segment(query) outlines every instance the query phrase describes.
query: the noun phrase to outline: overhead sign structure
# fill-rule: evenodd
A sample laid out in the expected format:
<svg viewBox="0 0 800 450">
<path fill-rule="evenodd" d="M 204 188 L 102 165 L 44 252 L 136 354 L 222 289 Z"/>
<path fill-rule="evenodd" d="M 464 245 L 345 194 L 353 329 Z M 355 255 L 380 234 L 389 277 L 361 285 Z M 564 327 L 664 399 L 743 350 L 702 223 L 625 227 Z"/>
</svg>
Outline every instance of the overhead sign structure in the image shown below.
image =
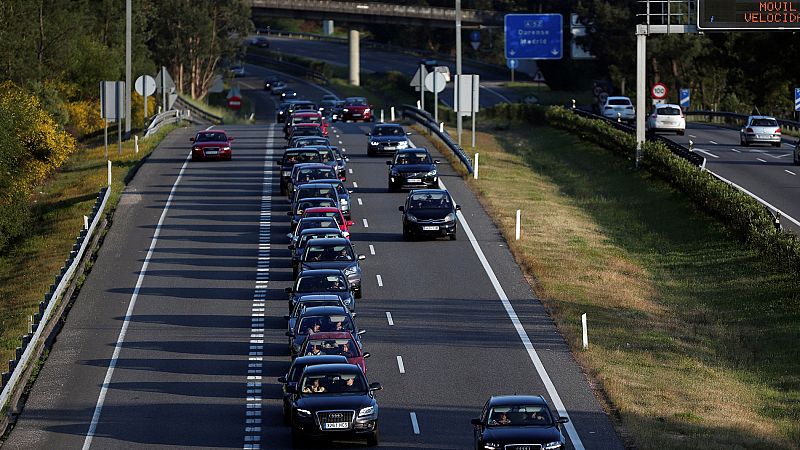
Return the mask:
<svg viewBox="0 0 800 450">
<path fill-rule="evenodd" d="M 667 86 L 662 83 L 655 83 L 651 88 L 651 95 L 653 99 L 662 100 L 666 98 L 668 93 Z"/>
<path fill-rule="evenodd" d="M 506 14 L 505 19 L 505 55 L 507 59 L 561 59 L 563 52 L 563 20 L 561 14 Z"/>
<path fill-rule="evenodd" d="M 682 109 L 687 110 L 690 108 L 690 89 L 686 88 L 682 88 L 680 91 L 680 105 Z M 797 104 L 797 89 L 796 91 L 796 106 Z"/>
<path fill-rule="evenodd" d="M 797 31 L 800 27 L 800 1 L 763 1 L 741 0 L 697 0 L 697 28 L 702 31 L 755 30 L 774 30 Z"/>
</svg>

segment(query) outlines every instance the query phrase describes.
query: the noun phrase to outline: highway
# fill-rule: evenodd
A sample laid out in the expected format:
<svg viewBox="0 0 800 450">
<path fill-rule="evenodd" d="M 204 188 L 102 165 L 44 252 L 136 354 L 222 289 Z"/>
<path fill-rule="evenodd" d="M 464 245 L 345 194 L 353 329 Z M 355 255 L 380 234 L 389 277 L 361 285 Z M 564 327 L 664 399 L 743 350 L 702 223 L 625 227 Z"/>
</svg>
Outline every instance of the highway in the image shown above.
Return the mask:
<svg viewBox="0 0 800 450">
<path fill-rule="evenodd" d="M 256 86 L 266 71 L 249 65 L 253 78 L 243 80 L 243 90 L 256 100 L 259 124 L 223 127 L 235 137 L 233 161 L 188 161 L 190 128 L 175 131 L 155 150 L 126 189 L 93 268 L 5 446 L 13 449 L 92 448 L 289 448 L 290 432 L 281 422 L 280 387 L 276 380 L 289 367 L 285 332 L 285 292 L 292 279 L 287 243 L 288 203 L 278 192 L 275 162 L 284 147 L 277 126 L 270 122 L 273 100 Z M 377 394 L 381 409 L 381 448 L 471 448 L 473 419 L 490 395 L 516 393 L 541 394 L 571 418 L 568 430 L 572 448 L 619 449 L 623 447 L 563 339 L 533 293 L 488 214 L 450 166 L 440 165 L 442 180 L 462 209 L 458 241 L 402 241 L 399 207 L 406 194 L 387 192 L 385 158 L 366 157 L 366 124 L 336 124 L 332 137 L 350 156 L 348 183 L 355 192 L 353 239 L 358 253 L 364 254 L 364 298 L 358 302 L 358 327 L 363 328 L 369 380 L 381 382 L 385 389 Z M 290 82 L 305 97 L 318 99 L 325 91 L 304 83 Z M 411 138 L 443 159 L 420 135 Z M 344 443 L 319 448 L 363 447 L 363 443 Z"/>
</svg>

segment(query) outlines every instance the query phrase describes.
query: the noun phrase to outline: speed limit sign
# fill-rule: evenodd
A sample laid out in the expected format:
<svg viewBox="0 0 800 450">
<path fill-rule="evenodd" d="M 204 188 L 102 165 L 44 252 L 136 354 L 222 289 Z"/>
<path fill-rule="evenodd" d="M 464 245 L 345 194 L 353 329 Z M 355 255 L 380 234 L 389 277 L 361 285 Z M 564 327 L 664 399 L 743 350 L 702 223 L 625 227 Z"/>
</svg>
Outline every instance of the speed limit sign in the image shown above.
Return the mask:
<svg viewBox="0 0 800 450">
<path fill-rule="evenodd" d="M 651 95 L 653 99 L 666 99 L 668 91 L 666 86 L 662 83 L 655 83 L 651 89 Z"/>
</svg>

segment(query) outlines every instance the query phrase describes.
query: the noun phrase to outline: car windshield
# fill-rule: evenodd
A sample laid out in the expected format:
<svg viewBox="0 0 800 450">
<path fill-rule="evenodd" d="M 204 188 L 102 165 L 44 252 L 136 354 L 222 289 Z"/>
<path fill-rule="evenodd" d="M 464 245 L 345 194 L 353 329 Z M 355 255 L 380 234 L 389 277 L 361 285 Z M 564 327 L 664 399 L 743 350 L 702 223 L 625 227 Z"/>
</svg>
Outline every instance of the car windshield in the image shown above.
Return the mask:
<svg viewBox="0 0 800 450">
<path fill-rule="evenodd" d="M 320 292 L 344 292 L 348 290 L 347 283 L 343 275 L 332 274 L 334 275 L 326 275 L 322 276 L 318 275 L 299 276 L 294 290 L 301 293 Z"/>
<path fill-rule="evenodd" d="M 301 183 L 314 180 L 332 178 L 336 176 L 334 168 L 326 167 L 324 168 L 319 168 L 299 169 L 297 176 L 297 181 Z"/>
<path fill-rule="evenodd" d="M 367 392 L 366 381 L 363 374 L 351 372 L 349 373 L 337 373 L 317 374 L 304 376 L 301 381 L 299 387 L 301 392 L 305 395 L 334 394 L 362 394 Z"/>
<path fill-rule="evenodd" d="M 228 139 L 225 133 L 217 132 L 213 133 L 198 133 L 195 139 L 196 142 L 214 142 L 227 141 Z"/>
<path fill-rule="evenodd" d="M 311 211 L 306 213 L 305 212 L 305 217 L 323 217 L 332 219 L 340 226 L 342 225 L 341 220 L 342 220 L 341 215 L 338 211 Z"/>
<path fill-rule="evenodd" d="M 512 406 L 495 406 L 490 412 L 487 418 L 487 426 L 552 426 L 553 421 L 549 411 L 545 406 L 539 405 L 514 405 Z"/>
<path fill-rule="evenodd" d="M 295 235 L 299 235 L 304 229 L 315 228 L 334 228 L 339 229 L 339 225 L 337 221 L 333 219 L 325 217 L 314 217 L 312 218 L 303 218 L 298 225 Z"/>
<path fill-rule="evenodd" d="M 309 334 L 321 332 L 333 332 L 354 331 L 354 327 L 349 315 L 345 314 L 335 314 L 333 315 L 303 315 L 298 326 L 298 334 Z M 330 351 L 321 354 L 340 355 L 348 356 L 338 352 L 333 352 L 336 348 L 333 344 L 334 340 L 326 340 L 332 344 L 324 346 L 321 341 L 309 340 L 303 355 L 317 355 L 320 353 L 311 353 L 312 345 L 316 345 Z M 349 350 L 356 351 L 356 347 L 352 345 L 353 341 L 349 338 L 335 340 L 338 345 L 347 345 Z M 355 354 L 349 356 L 350 357 L 355 356 Z"/>
<path fill-rule="evenodd" d="M 306 138 L 298 140 L 296 144 L 300 147 L 304 147 L 320 145 L 326 145 L 330 142 L 327 138 L 319 137 L 309 137 L 311 138 Z"/>
<path fill-rule="evenodd" d="M 286 165 L 293 165 L 297 163 L 320 162 L 320 157 L 318 151 L 305 151 L 303 152 L 288 152 L 284 155 L 283 162 Z"/>
<path fill-rule="evenodd" d="M 422 152 L 414 153 L 409 153 L 405 152 L 403 153 L 398 153 L 395 160 L 395 164 L 403 165 L 408 164 L 430 164 L 431 162 L 430 156 L 426 153 Z"/>
<path fill-rule="evenodd" d="M 657 115 L 677 116 L 681 115 L 681 111 L 679 108 L 671 107 L 663 107 L 657 109 Z"/>
<path fill-rule="evenodd" d="M 609 99 L 608 102 L 609 105 L 624 106 L 630 106 L 632 102 L 628 99 Z"/>
<path fill-rule="evenodd" d="M 452 209 L 452 203 L 448 195 L 444 192 L 435 192 L 433 193 L 417 193 L 411 194 L 409 201 L 409 209 Z"/>
<path fill-rule="evenodd" d="M 298 202 L 298 205 L 296 211 L 297 214 L 300 214 L 307 209 L 315 207 L 337 207 L 336 203 L 332 200 L 328 198 L 322 199 L 313 199 L 304 199 Z"/>
<path fill-rule="evenodd" d="M 756 119 L 752 119 L 751 124 L 751 126 L 760 127 L 777 127 L 778 125 L 777 121 L 775 119 L 767 118 L 760 118 Z"/>
<path fill-rule="evenodd" d="M 319 154 L 320 152 L 322 162 L 324 163 L 332 161 L 336 159 L 336 155 L 334 151 L 330 148 L 328 147 L 318 148 Z"/>
<path fill-rule="evenodd" d="M 331 238 L 337 238 L 341 237 L 341 233 L 335 232 L 328 233 L 313 233 L 303 234 L 300 238 L 298 242 L 298 248 L 304 247 L 308 241 L 312 239 Z"/>
<path fill-rule="evenodd" d="M 310 262 L 316 262 L 347 261 L 354 261 L 354 257 L 351 246 L 347 244 L 335 244 L 333 245 L 309 245 L 306 249 L 305 261 Z"/>
<path fill-rule="evenodd" d="M 392 126 L 394 127 L 376 127 L 371 135 L 378 136 L 401 136 L 405 134 L 402 128 Z"/>
<path fill-rule="evenodd" d="M 366 99 L 362 98 L 350 98 L 346 99 L 346 105 L 349 106 L 366 106 L 367 104 Z"/>
</svg>

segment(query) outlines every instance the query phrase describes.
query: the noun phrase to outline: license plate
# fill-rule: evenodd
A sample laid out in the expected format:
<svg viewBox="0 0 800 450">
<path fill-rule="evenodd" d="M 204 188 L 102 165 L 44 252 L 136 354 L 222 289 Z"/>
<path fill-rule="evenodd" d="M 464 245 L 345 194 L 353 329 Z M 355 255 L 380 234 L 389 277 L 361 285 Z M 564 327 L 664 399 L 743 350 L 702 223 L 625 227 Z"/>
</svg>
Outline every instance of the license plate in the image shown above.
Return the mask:
<svg viewBox="0 0 800 450">
<path fill-rule="evenodd" d="M 204 152 L 206 153 L 204 154 L 209 155 L 217 155 L 218 153 L 218 151 L 216 150 L 209 150 Z"/>
<path fill-rule="evenodd" d="M 421 183 L 422 180 L 417 178 L 412 178 L 407 180 L 409 184 L 410 183 Z"/>
<path fill-rule="evenodd" d="M 282 176 L 290 176 L 291 174 L 291 172 L 289 171 L 283 171 L 282 174 Z"/>
<path fill-rule="evenodd" d="M 424 226 L 422 227 L 423 231 L 437 231 L 439 230 L 439 226 Z"/>
<path fill-rule="evenodd" d="M 353 113 L 352 116 L 355 117 L 359 117 L 362 115 L 358 113 Z"/>
<path fill-rule="evenodd" d="M 394 150 L 397 148 L 394 146 L 385 146 L 384 149 L 387 150 Z"/>
<path fill-rule="evenodd" d="M 325 425 L 325 429 L 346 429 L 349 427 L 349 423 L 345 422 L 337 422 L 335 423 L 327 423 L 323 425 Z"/>
</svg>

